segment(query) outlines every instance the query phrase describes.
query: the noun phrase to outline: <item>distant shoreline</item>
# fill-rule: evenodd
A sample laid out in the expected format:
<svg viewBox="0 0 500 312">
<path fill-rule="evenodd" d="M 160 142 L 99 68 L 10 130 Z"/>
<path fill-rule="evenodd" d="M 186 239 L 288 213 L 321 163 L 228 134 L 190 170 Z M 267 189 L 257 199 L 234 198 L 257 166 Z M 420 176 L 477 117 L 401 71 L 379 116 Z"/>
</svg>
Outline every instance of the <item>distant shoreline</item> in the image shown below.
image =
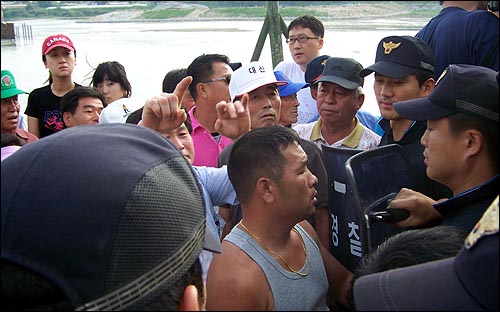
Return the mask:
<svg viewBox="0 0 500 312">
<path fill-rule="evenodd" d="M 285 21 L 290 21 L 298 16 L 286 16 L 282 14 L 290 14 L 290 9 L 294 9 L 293 12 L 315 12 L 314 16 L 321 20 L 330 22 L 340 20 L 352 21 L 374 19 L 384 19 L 431 18 L 439 13 L 440 7 L 437 3 L 428 2 L 396 1 L 356 1 L 349 4 L 344 4 L 305 6 L 293 7 L 289 6 L 281 8 L 280 13 Z M 150 12 L 152 9 L 136 8 L 127 10 L 119 9 L 103 14 L 91 16 L 67 17 L 55 17 L 45 16 L 44 19 L 67 19 L 76 21 L 80 23 L 150 23 L 173 22 L 236 21 L 263 21 L 266 16 L 243 16 L 242 12 L 246 9 L 241 7 L 241 12 L 233 12 L 229 15 L 216 9 L 202 8 L 197 7 L 193 11 L 186 15 L 181 17 L 169 17 L 152 19 L 150 18 L 144 18 L 145 13 Z M 40 19 L 42 17 L 35 17 L 31 18 L 16 18 L 11 21 L 22 20 Z M 161 4 L 156 7 L 162 10 Z"/>
<path fill-rule="evenodd" d="M 376 2 L 366 1 L 365 3 L 359 2 L 352 5 L 341 5 L 307 6 L 302 8 L 307 9 L 314 10 L 321 13 L 314 16 L 323 21 L 348 20 L 361 20 L 382 18 L 391 19 L 419 17 L 425 17 L 412 5 L 412 1 L 403 4 L 390 1 L 384 2 Z M 88 18 L 81 21 L 91 23 L 116 23 L 139 22 L 176 22 L 231 21 L 263 21 L 266 16 L 258 17 L 251 17 L 237 16 L 231 17 L 216 15 L 211 9 L 197 9 L 188 15 L 183 17 L 159 19 L 144 19 L 140 17 L 145 10 L 116 11 Z M 436 13 L 431 16 L 437 15 L 439 11 L 440 7 L 437 5 L 430 9 Z M 291 20 L 297 16 L 283 16 L 283 20 Z"/>
</svg>

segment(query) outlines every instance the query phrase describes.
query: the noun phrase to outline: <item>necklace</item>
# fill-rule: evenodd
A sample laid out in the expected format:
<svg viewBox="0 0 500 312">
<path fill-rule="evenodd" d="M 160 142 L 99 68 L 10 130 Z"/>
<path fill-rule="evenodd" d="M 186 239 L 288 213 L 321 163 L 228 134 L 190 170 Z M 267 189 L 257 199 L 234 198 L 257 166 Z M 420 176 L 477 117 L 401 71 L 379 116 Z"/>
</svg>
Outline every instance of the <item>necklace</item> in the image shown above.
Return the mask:
<svg viewBox="0 0 500 312">
<path fill-rule="evenodd" d="M 292 232 L 293 230 L 297 235 L 301 241 L 304 252 L 306 256 L 306 262 L 308 269 L 306 273 L 302 273 L 292 268 L 289 264 L 282 256 L 266 247 L 262 241 L 252 233 L 243 225 L 241 219 L 239 223 L 239 224 L 244 231 L 249 235 L 265 250 L 269 253 L 278 257 L 286 266 L 290 271 L 301 276 L 308 276 L 311 270 L 311 265 L 308 253 L 307 252 L 304 241 L 302 237 L 295 228 L 292 228 Z"/>
</svg>

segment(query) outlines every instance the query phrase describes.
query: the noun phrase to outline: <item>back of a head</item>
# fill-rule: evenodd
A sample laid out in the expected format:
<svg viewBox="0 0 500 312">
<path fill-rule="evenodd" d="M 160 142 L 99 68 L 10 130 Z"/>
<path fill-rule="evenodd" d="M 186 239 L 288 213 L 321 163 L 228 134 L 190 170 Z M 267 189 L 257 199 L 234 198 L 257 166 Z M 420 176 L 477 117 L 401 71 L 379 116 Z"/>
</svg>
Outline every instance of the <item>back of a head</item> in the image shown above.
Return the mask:
<svg viewBox="0 0 500 312">
<path fill-rule="evenodd" d="M 193 80 L 189 86 L 189 91 L 192 97 L 196 100 L 197 98 L 197 92 L 196 88 L 197 84 L 208 80 L 213 73 L 213 64 L 219 62 L 227 63 L 229 67 L 230 59 L 226 55 L 216 54 L 202 54 L 194 59 L 191 63 L 187 68 L 186 76 L 192 76 Z"/>
<path fill-rule="evenodd" d="M 459 252 L 462 247 L 467 234 L 460 228 L 453 226 L 434 226 L 434 227 L 423 229 L 411 229 L 391 236 L 371 252 L 363 256 L 355 270 L 351 285 L 359 278 L 366 275 L 398 268 L 406 267 L 422 263 L 449 258 L 454 256 Z M 353 306 L 352 286 L 349 295 L 349 300 Z"/>
<path fill-rule="evenodd" d="M 28 144 L 2 163 L 1 236 L 2 271 L 4 261 L 36 272 L 58 287 L 65 295 L 72 309 L 119 310 L 140 309 L 174 286 L 197 260 L 204 244 L 205 226 L 205 214 L 202 193 L 189 164 L 176 147 L 156 132 L 139 126 L 124 124 L 104 124 L 66 129 L 45 139 Z M 4 277 L 2 273 L 2 297 L 4 297 Z M 17 302 L 17 307 L 22 307 L 27 302 Z"/>
<path fill-rule="evenodd" d="M 187 68 L 178 68 L 180 69 L 175 69 L 168 72 L 165 76 L 162 83 L 162 91 L 168 93 L 173 93 L 177 85 L 181 80 L 187 76 Z"/>
<path fill-rule="evenodd" d="M 11 133 L 3 132 L 1 134 L 1 147 L 14 146 L 20 146 L 24 145 L 20 138 L 16 135 Z"/>
<path fill-rule="evenodd" d="M 235 142 L 231 150 L 229 163 L 227 168 L 229 178 L 236 192 L 241 203 L 245 203 L 251 196 L 255 188 L 255 183 L 261 176 L 267 176 L 277 181 L 281 181 L 281 177 L 286 161 L 281 151 L 292 144 L 298 143 L 300 139 L 297 133 L 293 130 L 286 127 L 276 125 L 252 130 L 246 133 Z"/>
<path fill-rule="evenodd" d="M 24 142 L 16 135 L 9 132 L 2 132 L 1 135 L 1 159 L 2 161 L 7 158 L 11 156 L 11 155 L 19 150 L 24 144 Z"/>
<path fill-rule="evenodd" d="M 389 237 L 373 251 L 363 257 L 356 271 L 356 276 L 360 276 L 388 270 L 432 261 L 455 256 L 459 252 L 463 245 L 464 240 L 467 234 L 460 228 L 452 226 L 435 226 L 430 228 L 408 230 Z"/>
</svg>

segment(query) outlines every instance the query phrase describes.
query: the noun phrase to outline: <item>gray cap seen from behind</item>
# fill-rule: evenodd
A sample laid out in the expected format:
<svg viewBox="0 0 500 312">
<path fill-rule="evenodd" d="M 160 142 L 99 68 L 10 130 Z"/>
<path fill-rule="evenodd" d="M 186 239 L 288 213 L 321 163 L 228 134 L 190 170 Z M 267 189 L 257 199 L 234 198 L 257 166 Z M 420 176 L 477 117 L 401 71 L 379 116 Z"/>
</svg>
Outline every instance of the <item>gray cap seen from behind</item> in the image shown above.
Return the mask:
<svg viewBox="0 0 500 312">
<path fill-rule="evenodd" d="M 1 236 L 1 254 L 2 258 L 41 274 L 60 288 L 66 295 L 76 310 L 97 310 L 136 309 L 166 290 L 194 264 L 204 246 L 206 216 L 201 189 L 188 162 L 174 145 L 154 131 L 131 124 L 100 124 L 65 129 L 42 140 L 28 144 L 2 163 Z"/>
</svg>

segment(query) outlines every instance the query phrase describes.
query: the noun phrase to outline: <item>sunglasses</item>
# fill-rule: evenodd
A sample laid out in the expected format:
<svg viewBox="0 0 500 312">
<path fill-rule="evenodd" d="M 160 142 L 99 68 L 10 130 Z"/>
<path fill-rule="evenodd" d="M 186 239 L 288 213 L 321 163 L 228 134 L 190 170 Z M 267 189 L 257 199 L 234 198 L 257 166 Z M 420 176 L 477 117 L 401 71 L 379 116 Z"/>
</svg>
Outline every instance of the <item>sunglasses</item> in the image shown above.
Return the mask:
<svg viewBox="0 0 500 312">
<path fill-rule="evenodd" d="M 229 75 L 222 77 L 218 78 L 214 78 L 203 82 L 201 83 L 208 83 L 212 82 L 223 81 L 227 84 L 229 85 L 229 84 L 231 80 L 231 75 Z"/>
</svg>

